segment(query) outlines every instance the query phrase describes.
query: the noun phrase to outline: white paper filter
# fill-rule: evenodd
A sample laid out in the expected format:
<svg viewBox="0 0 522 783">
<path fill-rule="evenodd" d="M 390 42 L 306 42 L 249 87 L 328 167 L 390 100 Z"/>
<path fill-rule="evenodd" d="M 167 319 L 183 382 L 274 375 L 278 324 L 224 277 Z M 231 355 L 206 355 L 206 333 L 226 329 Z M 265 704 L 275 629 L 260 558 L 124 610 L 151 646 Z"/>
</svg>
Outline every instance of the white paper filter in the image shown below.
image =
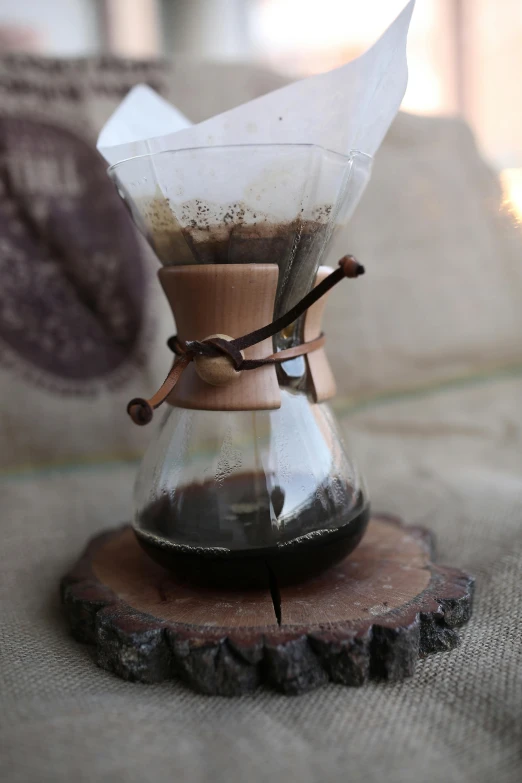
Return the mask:
<svg viewBox="0 0 522 783">
<path fill-rule="evenodd" d="M 180 112 L 144 86 L 134 88 L 102 129 L 98 141 L 98 149 L 110 164 L 141 154 L 192 147 L 236 144 L 301 143 L 314 144 L 346 155 L 352 150 L 359 150 L 371 156 L 375 154 L 400 106 L 407 84 L 406 39 L 415 0 L 411 0 L 401 13 L 371 48 L 360 57 L 337 69 L 301 80 L 193 126 L 183 126 L 187 121 Z"/>
<path fill-rule="evenodd" d="M 333 71 L 302 80 L 193 126 L 181 113 L 145 86 L 134 88 L 107 122 L 99 137 L 98 148 L 110 165 L 118 164 L 112 173 L 134 212 L 136 222 L 150 238 L 162 263 L 194 263 L 194 245 L 201 215 L 208 216 L 207 225 L 238 221 L 243 225 L 317 219 L 318 209 L 326 206 L 318 219 L 342 225 L 353 211 L 369 178 L 371 161 L 398 110 L 407 85 L 406 38 L 415 0 L 411 0 L 381 38 L 361 57 Z M 223 151 L 223 145 L 250 145 L 247 149 Z M 185 244 L 190 226 L 192 231 L 190 251 Z M 310 145 L 306 147 L 270 146 L 263 145 Z"/>
</svg>

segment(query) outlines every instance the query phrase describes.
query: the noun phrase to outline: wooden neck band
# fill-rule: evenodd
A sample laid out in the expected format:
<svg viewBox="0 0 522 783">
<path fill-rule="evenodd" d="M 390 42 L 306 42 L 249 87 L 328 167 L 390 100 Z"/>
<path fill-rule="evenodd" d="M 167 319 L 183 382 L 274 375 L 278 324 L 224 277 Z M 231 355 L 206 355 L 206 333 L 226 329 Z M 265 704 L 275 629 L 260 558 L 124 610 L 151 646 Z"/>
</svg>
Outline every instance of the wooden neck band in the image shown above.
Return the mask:
<svg viewBox="0 0 522 783">
<path fill-rule="evenodd" d="M 166 379 L 158 391 L 149 399 L 135 398 L 130 401 L 127 407 L 127 411 L 135 424 L 144 425 L 152 420 L 154 410 L 160 406 L 173 392 L 185 371 L 191 363 L 195 362 L 200 378 L 206 377 L 198 365 L 219 364 L 221 368 L 228 367 L 228 373 L 214 374 L 214 378 L 225 378 L 224 385 L 245 370 L 253 370 L 277 364 L 299 356 L 310 354 L 323 348 L 325 339 L 322 333 L 291 348 L 255 358 L 246 358 L 244 354 L 245 350 L 261 344 L 294 322 L 345 277 L 354 278 L 364 273 L 364 269 L 353 256 L 344 256 L 336 269 L 326 276 L 290 310 L 279 318 L 240 337 L 228 339 L 221 335 L 211 335 L 202 339 L 184 340 L 175 336 L 169 340 L 169 347 L 176 353 L 176 358 Z M 203 405 L 203 409 L 257 409 L 259 405 L 216 408 L 215 400 L 213 405 Z M 188 404 L 183 407 L 200 407 L 196 404 Z M 267 403 L 267 408 L 279 406 Z M 210 379 L 207 383 L 214 384 Z"/>
</svg>

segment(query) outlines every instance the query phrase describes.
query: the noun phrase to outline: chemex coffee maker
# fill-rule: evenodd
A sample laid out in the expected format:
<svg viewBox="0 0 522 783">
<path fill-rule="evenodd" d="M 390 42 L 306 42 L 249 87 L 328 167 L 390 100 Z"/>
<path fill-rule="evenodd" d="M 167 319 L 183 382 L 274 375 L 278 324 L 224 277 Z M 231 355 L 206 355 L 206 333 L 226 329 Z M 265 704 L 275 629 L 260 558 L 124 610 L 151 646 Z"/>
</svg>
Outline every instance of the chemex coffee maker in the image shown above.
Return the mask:
<svg viewBox="0 0 522 783">
<path fill-rule="evenodd" d="M 469 574 L 432 563 L 430 532 L 385 515 L 370 515 L 367 491 L 342 438 L 328 403 L 335 395 L 335 381 L 326 357 L 322 318 L 329 290 L 345 278 L 358 278 L 365 269 L 343 248 L 345 227 L 369 179 L 372 160 L 400 104 L 407 82 L 405 47 L 413 0 L 368 52 L 340 69 L 306 79 L 194 126 L 146 86 L 135 87 L 107 123 L 97 143 L 122 198 L 161 263 L 159 279 L 177 326 L 169 342 L 173 361 L 158 392 L 140 388 L 128 405 L 129 426 L 153 424 L 157 429 L 136 477 L 133 526 L 114 527 L 91 540 L 81 558 L 62 580 L 62 599 L 75 637 L 96 647 L 96 663 L 125 679 L 152 682 L 178 677 L 200 692 L 232 696 L 250 691 L 263 681 L 287 693 L 300 693 L 329 681 L 358 687 L 371 679 L 399 680 L 412 675 L 419 657 L 458 645 L 457 627 L 470 617 L 473 581 Z"/>
<path fill-rule="evenodd" d="M 168 342 L 174 353 L 172 367 L 162 387 L 149 399 L 135 398 L 127 409 L 135 424 L 146 424 L 155 416 L 162 416 L 160 430 L 144 457 L 136 482 L 133 530 L 148 555 L 190 581 L 208 584 L 261 585 L 274 575 L 280 584 L 306 579 L 345 557 L 359 543 L 369 519 L 369 503 L 364 484 L 343 442 L 328 402 L 335 394 L 335 383 L 325 352 L 321 321 L 327 290 L 344 277 L 355 278 L 365 270 L 350 256 L 343 258 L 336 270 L 321 265 L 334 234 L 346 224 L 370 175 L 371 157 L 355 151 L 344 156 L 311 144 L 221 146 L 158 152 L 129 159 L 112 166 L 109 171 L 141 231 L 149 241 L 162 264 L 158 277 L 173 312 L 178 333 Z"/>
</svg>

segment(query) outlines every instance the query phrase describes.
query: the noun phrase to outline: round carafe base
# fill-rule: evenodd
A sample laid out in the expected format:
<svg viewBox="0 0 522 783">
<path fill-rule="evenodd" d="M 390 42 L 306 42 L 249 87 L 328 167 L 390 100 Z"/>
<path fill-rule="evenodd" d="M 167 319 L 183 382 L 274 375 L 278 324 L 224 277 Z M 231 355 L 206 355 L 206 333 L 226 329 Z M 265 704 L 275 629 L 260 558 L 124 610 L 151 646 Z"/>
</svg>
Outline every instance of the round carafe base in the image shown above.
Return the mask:
<svg viewBox="0 0 522 783">
<path fill-rule="evenodd" d="M 285 585 L 306 581 L 318 575 L 342 560 L 357 547 L 365 532 L 369 520 L 370 510 L 368 506 L 339 528 L 319 530 L 278 546 L 233 550 L 217 549 L 212 547 L 190 546 L 155 537 L 135 529 L 137 540 L 148 555 L 162 566 L 174 572 L 178 578 L 196 585 L 235 588 L 254 588 L 267 587 L 272 590 Z"/>
</svg>

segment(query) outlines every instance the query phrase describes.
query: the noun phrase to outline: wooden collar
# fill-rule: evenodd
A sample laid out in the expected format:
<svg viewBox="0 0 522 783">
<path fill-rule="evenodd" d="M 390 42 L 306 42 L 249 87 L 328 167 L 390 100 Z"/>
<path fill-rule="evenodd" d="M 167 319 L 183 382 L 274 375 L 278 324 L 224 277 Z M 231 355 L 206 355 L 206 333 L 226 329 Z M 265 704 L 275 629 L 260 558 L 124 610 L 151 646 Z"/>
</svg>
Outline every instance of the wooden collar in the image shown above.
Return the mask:
<svg viewBox="0 0 522 783">
<path fill-rule="evenodd" d="M 238 338 L 231 338 L 222 334 L 211 335 L 199 340 L 183 340 L 176 336 L 170 339 L 168 344 L 176 355 L 173 365 L 160 389 L 150 399 L 134 398 L 129 403 L 126 409 L 135 424 L 144 425 L 152 421 L 153 413 L 172 393 L 188 366 L 193 362 L 198 376 L 204 384 L 217 387 L 227 386 L 239 379 L 241 373 L 277 364 L 292 358 L 309 354 L 323 348 L 326 339 L 323 334 L 292 347 L 269 355 L 247 358 L 244 351 L 264 342 L 294 322 L 345 277 L 354 278 L 364 273 L 364 267 L 358 263 L 354 257 L 347 255 L 340 260 L 337 268 L 325 277 L 289 311 L 277 319 Z M 223 409 L 257 409 L 259 405 L 245 401 L 245 405 L 228 406 Z M 184 407 L 200 407 L 195 399 L 193 404 Z M 280 406 L 265 402 L 267 408 Z M 198 306 L 195 298 L 190 307 Z M 208 409 L 218 409 L 214 406 L 202 406 Z"/>
</svg>

